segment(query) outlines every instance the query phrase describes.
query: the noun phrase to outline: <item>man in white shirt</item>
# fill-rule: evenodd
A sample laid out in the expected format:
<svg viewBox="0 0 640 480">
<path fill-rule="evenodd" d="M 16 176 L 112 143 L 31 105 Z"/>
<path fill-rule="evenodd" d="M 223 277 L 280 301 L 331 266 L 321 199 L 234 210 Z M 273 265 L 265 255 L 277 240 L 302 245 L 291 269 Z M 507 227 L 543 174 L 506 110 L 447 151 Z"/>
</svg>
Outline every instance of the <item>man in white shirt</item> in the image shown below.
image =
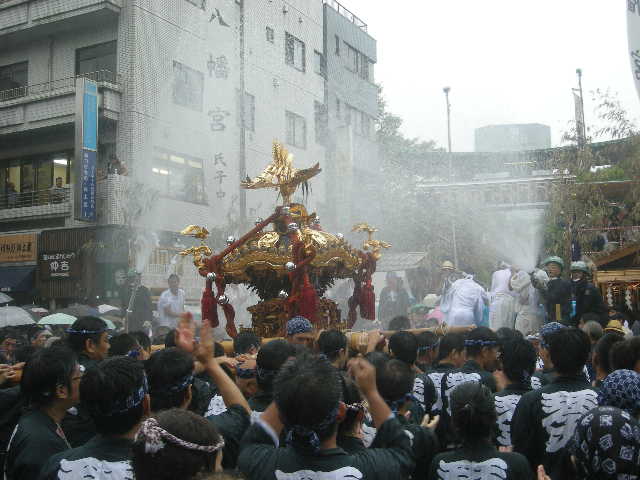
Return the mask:
<svg viewBox="0 0 640 480">
<path fill-rule="evenodd" d="M 157 308 L 159 316 L 158 321 L 158 334 L 163 334 L 160 330 L 164 330 L 165 334 L 168 330 L 176 328 L 179 316 L 185 311 L 184 305 L 185 301 L 185 291 L 179 288 L 180 280 L 178 274 L 171 274 L 168 279 L 169 288 L 162 293 L 157 304 Z"/>
<path fill-rule="evenodd" d="M 504 262 L 501 262 L 499 270 L 495 271 L 492 276 L 491 293 L 491 300 L 489 317 L 490 327 L 495 331 L 502 327 L 514 328 L 515 318 L 515 299 L 514 292 L 511 291 L 509 283 L 513 273 L 511 267 Z"/>
</svg>

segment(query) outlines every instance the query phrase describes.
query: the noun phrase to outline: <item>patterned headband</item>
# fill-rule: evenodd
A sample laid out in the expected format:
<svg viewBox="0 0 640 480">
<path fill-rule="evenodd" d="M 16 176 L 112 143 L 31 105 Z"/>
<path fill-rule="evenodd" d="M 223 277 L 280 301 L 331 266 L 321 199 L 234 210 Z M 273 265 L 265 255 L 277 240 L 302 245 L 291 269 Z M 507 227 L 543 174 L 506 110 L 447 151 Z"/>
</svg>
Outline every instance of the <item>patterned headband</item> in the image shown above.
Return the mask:
<svg viewBox="0 0 640 480">
<path fill-rule="evenodd" d="M 225 443 L 222 437 L 215 445 L 198 445 L 178 438 L 165 430 L 159 426 L 158 421 L 154 418 L 149 418 L 143 422 L 138 434 L 138 439 L 143 438 L 145 443 L 145 453 L 155 454 L 165 447 L 167 441 L 175 445 L 183 448 L 187 450 L 194 450 L 209 453 L 213 453 L 224 447 Z"/>
<path fill-rule="evenodd" d="M 500 341 L 494 340 L 465 340 L 466 341 L 464 343 L 465 347 L 478 345 L 479 346 L 491 346 L 498 345 Z"/>
<path fill-rule="evenodd" d="M 287 433 L 286 440 L 287 444 L 292 444 L 293 442 L 294 435 L 305 439 L 311 446 L 314 452 L 318 452 L 320 449 L 320 439 L 316 431 L 324 431 L 335 422 L 337 416 L 339 411 L 339 407 L 340 403 L 338 403 L 332 411 L 328 414 L 326 418 L 316 425 L 311 426 L 295 425 L 287 425 Z"/>
<path fill-rule="evenodd" d="M 598 397 L 598 405 L 615 407 L 626 410 L 634 416 L 640 409 L 640 374 L 634 371 L 625 369 L 621 369 L 613 372 L 606 377 L 603 382 Z"/>
<path fill-rule="evenodd" d="M 76 334 L 87 335 L 100 334 L 105 332 L 109 330 L 105 327 L 97 330 L 87 330 L 85 329 L 77 330 L 70 328 L 66 329 L 65 332 L 69 334 Z"/>
<path fill-rule="evenodd" d="M 183 377 L 173 384 L 162 388 L 153 389 L 153 393 L 165 392 L 166 393 L 178 393 L 186 390 L 188 386 L 193 384 L 194 380 L 194 375 L 191 373 Z"/>
<path fill-rule="evenodd" d="M 431 345 L 427 345 L 419 347 L 418 348 L 418 352 L 426 352 L 431 350 L 435 350 L 440 344 L 440 340 L 438 339 L 435 343 Z"/>
<path fill-rule="evenodd" d="M 118 400 L 113 403 L 110 409 L 106 412 L 97 411 L 96 413 L 100 415 L 109 417 L 125 413 L 139 406 L 142 402 L 144 398 L 148 393 L 149 389 L 146 375 L 144 375 L 142 385 L 133 393 L 124 399 Z M 91 410 L 96 411 L 96 409 L 95 404 L 89 404 L 88 407 Z"/>
</svg>

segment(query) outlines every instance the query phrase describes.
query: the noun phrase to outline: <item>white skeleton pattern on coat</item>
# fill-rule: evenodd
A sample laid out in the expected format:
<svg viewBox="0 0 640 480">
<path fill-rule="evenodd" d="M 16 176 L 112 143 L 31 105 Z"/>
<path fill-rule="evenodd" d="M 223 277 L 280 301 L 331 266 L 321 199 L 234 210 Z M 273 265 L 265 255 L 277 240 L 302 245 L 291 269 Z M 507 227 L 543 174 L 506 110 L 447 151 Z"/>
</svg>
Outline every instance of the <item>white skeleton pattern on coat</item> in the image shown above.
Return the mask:
<svg viewBox="0 0 640 480">
<path fill-rule="evenodd" d="M 444 394 L 447 400 L 447 411 L 450 417 L 451 415 L 451 410 L 450 397 L 452 392 L 454 388 L 463 383 L 471 381 L 475 381 L 480 382 L 481 378 L 480 374 L 476 373 L 452 372 L 448 372 L 445 378 L 445 383 Z"/>
<path fill-rule="evenodd" d="M 554 453 L 566 446 L 569 439 L 573 436 L 578 419 L 589 411 L 598 406 L 597 399 L 597 393 L 589 389 L 572 392 L 560 391 L 548 394 L 542 392 L 541 403 L 542 409 L 544 416 L 542 420 L 542 424 L 550 438 L 546 441 L 546 451 L 549 453 Z"/>
<path fill-rule="evenodd" d="M 365 476 L 357 469 L 353 467 L 343 467 L 334 471 L 324 472 L 317 472 L 309 470 L 304 470 L 288 473 L 283 472 L 279 470 L 275 470 L 275 476 L 277 480 L 360 480 Z"/>
<path fill-rule="evenodd" d="M 436 392 L 436 400 L 433 406 L 431 411 L 434 413 L 438 413 L 442 410 L 443 404 L 442 405 L 441 387 L 442 379 L 446 372 L 432 372 L 427 374 L 434 384 Z"/>
<path fill-rule="evenodd" d="M 497 423 L 499 431 L 499 435 L 496 439 L 500 446 L 512 446 L 511 433 L 511 426 L 512 418 L 521 395 L 513 394 L 514 395 L 498 396 L 495 397 L 495 407 L 497 415 Z"/>
<path fill-rule="evenodd" d="M 71 461 L 67 460 L 61 460 L 58 475 L 58 480 L 75 480 L 79 479 L 96 480 L 134 480 L 134 474 L 130 461 L 109 462 L 90 457 Z"/>
<path fill-rule="evenodd" d="M 221 395 L 216 395 L 211 398 L 207 411 L 204 416 L 205 417 L 216 416 L 221 414 L 227 411 L 227 408 Z"/>
<path fill-rule="evenodd" d="M 531 376 L 530 379 L 530 384 L 532 389 L 535 390 L 542 388 L 542 384 L 540 378 L 535 376 Z"/>
<path fill-rule="evenodd" d="M 502 458 L 492 458 L 479 463 L 463 460 L 447 463 L 443 461 L 439 462 L 437 473 L 440 480 L 456 480 L 460 479 L 471 480 L 484 480 L 495 479 L 506 480 L 508 477 L 508 465 Z"/>
<path fill-rule="evenodd" d="M 421 377 L 417 376 L 414 381 L 413 390 L 412 392 L 414 397 L 418 402 L 424 411 L 426 412 L 425 403 L 425 393 L 424 395 L 425 387 L 424 381 Z"/>
</svg>

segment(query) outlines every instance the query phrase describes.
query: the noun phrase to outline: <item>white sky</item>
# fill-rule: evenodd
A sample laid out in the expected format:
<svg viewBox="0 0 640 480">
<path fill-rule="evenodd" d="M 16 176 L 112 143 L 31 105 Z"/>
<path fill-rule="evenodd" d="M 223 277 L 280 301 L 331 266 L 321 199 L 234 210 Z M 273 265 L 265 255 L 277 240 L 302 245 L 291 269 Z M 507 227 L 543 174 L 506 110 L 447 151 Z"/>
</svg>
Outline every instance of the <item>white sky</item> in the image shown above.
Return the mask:
<svg viewBox="0 0 640 480">
<path fill-rule="evenodd" d="M 626 0 L 339 0 L 369 25 L 369 32 L 378 42 L 378 61 L 375 72 L 377 82 L 382 83 L 389 109 L 404 119 L 403 132 L 408 136 L 435 140 L 439 146 L 446 146 L 445 102 L 442 87 L 451 86 L 453 150 L 472 151 L 474 147 L 474 129 L 485 125 L 505 123 L 542 123 L 552 126 L 552 144 L 557 146 L 573 115 L 572 87 L 577 87 L 576 68 L 583 68 L 586 124 L 594 121 L 590 90 L 611 88 L 634 118 L 640 116 L 640 104 L 634 85 L 627 53 Z"/>
</svg>

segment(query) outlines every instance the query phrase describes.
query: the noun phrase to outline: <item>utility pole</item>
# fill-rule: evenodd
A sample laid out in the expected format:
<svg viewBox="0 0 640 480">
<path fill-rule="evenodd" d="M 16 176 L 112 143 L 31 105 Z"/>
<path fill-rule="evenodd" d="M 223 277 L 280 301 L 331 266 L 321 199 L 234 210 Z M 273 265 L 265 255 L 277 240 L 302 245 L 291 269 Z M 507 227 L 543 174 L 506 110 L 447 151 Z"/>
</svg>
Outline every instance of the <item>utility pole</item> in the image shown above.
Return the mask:
<svg viewBox="0 0 640 480">
<path fill-rule="evenodd" d="M 453 174 L 452 153 L 451 130 L 451 124 L 450 120 L 451 114 L 451 107 L 449 99 L 450 87 L 444 87 L 443 90 L 446 100 L 447 120 L 448 150 L 449 156 L 448 166 L 449 168 L 449 184 L 452 185 L 454 178 Z M 452 212 L 451 219 L 452 238 L 454 261 L 454 266 L 458 269 L 458 259 L 456 233 L 456 221 L 455 216 L 456 212 Z"/>
<path fill-rule="evenodd" d="M 586 145 L 586 127 L 584 109 L 584 100 L 582 82 L 582 73 L 583 73 L 581 68 L 577 68 L 576 73 L 578 77 L 579 89 L 581 107 L 580 111 L 580 115 L 581 129 L 582 131 L 577 133 L 580 139 L 581 137 Z"/>
</svg>

